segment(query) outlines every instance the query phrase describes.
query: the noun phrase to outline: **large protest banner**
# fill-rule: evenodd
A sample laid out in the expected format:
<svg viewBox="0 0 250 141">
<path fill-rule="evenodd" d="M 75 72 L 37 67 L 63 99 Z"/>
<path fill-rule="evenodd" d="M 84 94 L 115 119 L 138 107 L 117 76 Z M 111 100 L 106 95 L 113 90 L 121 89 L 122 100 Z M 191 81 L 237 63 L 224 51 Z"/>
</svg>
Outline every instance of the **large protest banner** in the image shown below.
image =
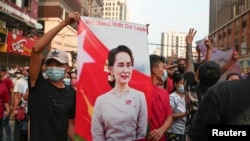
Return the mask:
<svg viewBox="0 0 250 141">
<path fill-rule="evenodd" d="M 112 49 L 120 45 L 124 45 L 130 48 L 133 54 L 134 62 L 131 79 L 128 86 L 144 93 L 146 99 L 145 104 L 147 108 L 147 124 L 150 115 L 151 87 L 150 70 L 148 46 L 147 35 L 147 29 L 146 25 L 137 24 L 120 21 L 110 20 L 88 17 L 81 17 L 78 27 L 78 43 L 77 60 L 78 82 L 77 91 L 76 110 L 75 129 L 77 141 L 92 141 L 91 126 L 91 122 L 93 114 L 93 111 L 97 97 L 111 90 L 112 88 L 108 82 L 108 77 L 109 75 L 106 70 L 108 53 Z M 133 100 L 126 100 L 125 104 L 129 105 L 133 103 Z M 112 109 L 108 114 L 120 114 L 118 113 L 112 113 Z M 124 104 L 123 102 L 116 106 Z M 128 113 L 132 111 L 128 111 Z"/>
</svg>

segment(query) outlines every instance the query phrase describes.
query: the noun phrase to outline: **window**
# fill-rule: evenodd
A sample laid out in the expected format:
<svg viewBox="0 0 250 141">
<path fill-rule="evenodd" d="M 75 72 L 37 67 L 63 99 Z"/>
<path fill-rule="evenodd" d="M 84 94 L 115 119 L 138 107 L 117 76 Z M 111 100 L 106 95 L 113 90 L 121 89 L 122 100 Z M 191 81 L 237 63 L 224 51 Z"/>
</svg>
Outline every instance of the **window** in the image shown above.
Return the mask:
<svg viewBox="0 0 250 141">
<path fill-rule="evenodd" d="M 241 47 L 241 55 L 245 55 L 246 53 L 246 44 L 245 40 L 242 40 Z"/>
</svg>

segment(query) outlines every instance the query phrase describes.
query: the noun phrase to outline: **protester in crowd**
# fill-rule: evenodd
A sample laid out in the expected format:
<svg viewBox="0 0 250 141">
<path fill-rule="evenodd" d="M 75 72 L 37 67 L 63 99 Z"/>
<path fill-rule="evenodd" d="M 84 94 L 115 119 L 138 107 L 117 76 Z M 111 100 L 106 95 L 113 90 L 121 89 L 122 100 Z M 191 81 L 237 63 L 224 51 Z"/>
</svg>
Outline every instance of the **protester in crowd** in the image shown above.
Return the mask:
<svg viewBox="0 0 250 141">
<path fill-rule="evenodd" d="M 0 78 L 1 80 L 5 85 L 7 87 L 10 100 L 9 101 L 10 107 L 10 111 L 12 111 L 13 105 L 13 88 L 14 88 L 12 80 L 8 77 L 7 68 L 5 66 L 1 65 L 0 68 Z M 12 135 L 10 125 L 9 123 L 10 115 L 6 116 L 3 120 L 1 129 L 2 128 L 4 128 L 6 133 L 7 139 L 7 141 L 11 141 L 12 139 Z M 4 138 L 1 135 L 0 139 Z"/>
<path fill-rule="evenodd" d="M 177 60 L 177 64 L 178 66 L 177 67 L 178 71 L 182 74 L 184 74 L 185 69 L 186 65 L 186 59 L 182 58 L 180 58 Z"/>
<path fill-rule="evenodd" d="M 7 117 L 9 117 L 10 112 L 10 108 L 9 103 L 10 99 L 8 89 L 4 83 L 3 82 L 1 78 L 0 81 L 0 96 L 1 94 L 0 101 L 1 101 L 0 108 L 0 125 L 2 125 L 3 120 Z M 3 141 L 3 129 L 1 126 L 0 131 L 0 141 Z M 3 69 L 1 66 L 1 72 L 2 74 L 2 69 Z"/>
<path fill-rule="evenodd" d="M 42 63 L 42 52 L 46 49 L 53 38 L 66 26 L 80 21 L 80 16 L 78 12 L 73 12 L 68 15 L 64 20 L 45 34 L 37 41 L 32 49 L 32 52 L 30 58 L 30 72 L 29 83 L 28 112 L 30 120 L 30 141 L 67 141 L 69 135 L 71 141 L 75 140 L 74 139 L 74 129 L 75 107 L 76 98 L 75 91 L 73 88 L 64 84 L 63 80 L 65 72 L 68 66 L 69 60 L 66 52 L 58 49 L 54 49 L 48 53 L 45 61 L 46 65 L 46 73 L 48 77 L 47 79 L 44 79 L 41 69 L 41 65 L 37 65 Z"/>
<path fill-rule="evenodd" d="M 242 79 L 241 75 L 239 73 L 231 72 L 233 73 L 229 73 L 226 78 L 226 80 L 231 81 L 238 80 Z"/>
<path fill-rule="evenodd" d="M 64 79 L 63 80 L 64 84 L 69 85 L 71 85 L 71 76 L 69 72 L 65 72 Z"/>
<path fill-rule="evenodd" d="M 199 102 L 201 101 L 205 94 L 208 89 L 212 86 L 217 83 L 221 75 L 221 69 L 219 65 L 215 62 L 211 61 L 207 61 L 200 65 L 199 69 L 198 70 L 198 77 L 197 77 L 199 82 L 197 85 L 193 86 L 186 83 L 187 91 L 188 94 L 186 99 L 187 109 L 187 127 L 191 123 L 194 116 L 198 108 Z M 192 78 L 187 78 L 191 76 L 192 75 L 187 75 L 192 72 L 187 72 L 185 75 L 185 79 L 188 80 L 188 79 L 190 80 Z M 193 89 L 190 88 L 193 87 Z"/>
<path fill-rule="evenodd" d="M 186 109 L 185 96 L 184 81 L 183 74 L 178 73 L 180 72 L 175 72 L 173 76 L 174 88 L 174 92 L 170 94 L 170 105 L 173 113 L 173 117 L 174 121 L 170 128 L 168 129 L 167 134 L 167 141 L 184 141 L 185 139 L 185 133 L 186 115 Z"/>
<path fill-rule="evenodd" d="M 250 96 L 249 94 L 250 88 L 249 86 L 250 82 L 249 78 L 244 80 L 230 81 L 225 81 L 217 84 L 208 90 L 200 104 L 197 112 L 190 126 L 187 138 L 187 141 L 208 141 L 208 136 L 212 137 L 210 140 L 216 140 L 219 138 L 213 139 L 212 135 L 212 131 L 208 129 L 209 125 L 213 129 L 213 125 L 220 131 L 226 132 L 233 131 L 243 131 L 239 128 L 234 128 L 237 125 L 249 125 L 250 118 L 249 113 L 250 115 L 250 101 L 249 103 Z M 228 128 L 224 128 L 220 130 L 220 125 L 224 125 L 224 127 L 229 124 Z M 240 140 L 248 140 L 248 136 L 244 139 L 244 135 Z M 235 126 L 229 126 L 234 124 Z"/>
<path fill-rule="evenodd" d="M 175 58 L 177 57 L 176 54 L 172 54 L 170 58 L 167 60 L 167 65 L 166 63 L 165 68 L 167 71 L 168 76 L 166 81 L 165 82 L 165 87 L 167 90 L 169 94 L 173 91 L 174 88 L 173 84 L 173 82 L 172 78 L 176 68 L 177 68 L 178 65 L 177 64 L 173 64 Z"/>
<path fill-rule="evenodd" d="M 150 65 L 151 71 L 152 91 L 152 97 L 151 95 L 152 103 L 152 107 L 150 123 L 150 132 L 148 138 L 149 141 L 165 141 L 166 139 L 165 135 L 166 131 L 170 128 L 172 123 L 173 123 L 172 110 L 171 112 L 170 104 L 169 95 L 166 89 L 162 88 L 162 83 L 167 79 L 165 74 L 166 74 L 165 70 L 166 71 L 163 57 L 156 55 L 150 55 Z"/>
<path fill-rule="evenodd" d="M 77 71 L 76 70 L 71 72 L 70 73 L 71 81 L 71 85 L 76 91 L 77 89 Z"/>
<path fill-rule="evenodd" d="M 216 83 L 219 79 L 221 75 L 221 67 L 216 62 L 210 61 L 206 61 L 199 66 L 197 74 L 198 74 L 197 78 L 196 80 L 195 78 L 192 53 L 192 42 L 196 32 L 194 29 L 190 29 L 188 35 L 186 36 L 187 48 L 187 59 L 185 72 L 184 77 L 185 82 L 186 100 L 187 121 L 186 124 L 186 131 L 188 131 L 189 126 L 192 121 L 195 114 L 198 108 L 199 104 L 207 90 Z M 198 82 L 197 84 L 197 79 L 198 79 L 199 84 Z"/>
<path fill-rule="evenodd" d="M 19 79 L 17 81 L 14 87 L 13 107 L 12 116 L 15 117 L 16 117 L 18 113 L 17 112 L 19 108 L 24 108 L 26 113 L 27 113 L 27 100 L 26 102 L 23 98 L 26 93 L 26 92 L 28 88 L 28 83 L 29 67 L 24 65 L 23 70 L 19 69 L 18 72 L 21 72 L 22 77 Z M 20 131 L 22 124 L 20 123 L 25 122 L 26 119 L 21 119 L 15 118 L 14 131 L 14 141 L 27 141 L 28 139 L 28 133 L 26 132 L 20 132 Z"/>
<path fill-rule="evenodd" d="M 108 81 L 112 89 L 106 93 L 99 96 L 96 100 L 93 112 L 92 120 L 91 125 L 91 130 L 93 141 L 116 140 L 133 141 L 131 140 L 146 139 L 147 123 L 147 106 L 145 97 L 144 93 L 133 88 L 128 85 L 129 81 L 131 80 L 134 62 L 132 51 L 128 47 L 123 45 L 119 45 L 118 47 L 114 48 L 109 52 L 108 57 L 108 68 L 104 70 L 109 71 L 109 77 Z"/>
</svg>

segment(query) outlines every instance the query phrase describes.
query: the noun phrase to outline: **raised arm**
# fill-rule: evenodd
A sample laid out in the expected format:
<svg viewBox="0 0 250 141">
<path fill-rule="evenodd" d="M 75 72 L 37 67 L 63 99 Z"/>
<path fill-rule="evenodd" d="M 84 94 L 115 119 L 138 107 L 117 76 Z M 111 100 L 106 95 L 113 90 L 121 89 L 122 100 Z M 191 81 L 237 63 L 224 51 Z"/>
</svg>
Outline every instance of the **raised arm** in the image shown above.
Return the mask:
<svg viewBox="0 0 250 141">
<path fill-rule="evenodd" d="M 195 63 L 199 63 L 197 64 L 201 63 L 201 51 L 199 47 L 200 46 L 196 46 L 197 56 L 198 54 L 197 58 L 197 62 Z"/>
<path fill-rule="evenodd" d="M 171 57 L 170 58 L 167 63 L 167 65 L 172 65 L 174 60 L 176 56 L 176 54 L 172 53 Z"/>
<path fill-rule="evenodd" d="M 238 60 L 239 56 L 239 54 L 235 51 L 234 50 L 231 58 L 222 68 L 222 74 L 226 72 L 229 68 L 233 66 L 236 61 Z"/>
<path fill-rule="evenodd" d="M 185 72 L 194 72 L 193 60 L 192 49 L 192 45 L 193 39 L 196 33 L 196 29 L 195 31 L 194 28 L 190 28 L 189 31 L 189 32 L 186 37 L 186 42 L 187 46 L 186 51 L 186 63 Z"/>
<path fill-rule="evenodd" d="M 47 49 L 48 45 L 51 41 L 56 35 L 56 34 L 66 26 L 75 22 L 78 22 L 80 18 L 80 17 L 79 13 L 75 12 L 70 14 L 64 19 L 66 20 L 63 21 L 58 25 L 49 31 L 42 37 L 37 41 L 32 49 L 32 51 L 30 59 L 30 70 L 29 68 L 30 74 L 30 85 L 31 87 L 35 86 L 36 81 L 38 77 L 39 72 L 41 71 L 42 57 L 42 52 L 46 47 Z"/>
<path fill-rule="evenodd" d="M 205 56 L 205 61 L 210 61 L 211 59 L 212 48 L 212 44 L 211 40 L 208 39 L 204 41 L 204 43 L 207 49 L 206 58 Z"/>
</svg>

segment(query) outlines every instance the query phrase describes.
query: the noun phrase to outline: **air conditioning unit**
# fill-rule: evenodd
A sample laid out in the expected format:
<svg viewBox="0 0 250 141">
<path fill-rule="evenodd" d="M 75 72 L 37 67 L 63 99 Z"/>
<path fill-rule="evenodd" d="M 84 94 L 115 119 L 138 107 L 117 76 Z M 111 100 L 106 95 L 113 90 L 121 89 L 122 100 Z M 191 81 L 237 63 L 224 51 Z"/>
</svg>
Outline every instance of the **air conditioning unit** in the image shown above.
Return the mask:
<svg viewBox="0 0 250 141">
<path fill-rule="evenodd" d="M 0 20 L 0 27 L 5 28 L 6 28 L 6 22 Z"/>
</svg>

